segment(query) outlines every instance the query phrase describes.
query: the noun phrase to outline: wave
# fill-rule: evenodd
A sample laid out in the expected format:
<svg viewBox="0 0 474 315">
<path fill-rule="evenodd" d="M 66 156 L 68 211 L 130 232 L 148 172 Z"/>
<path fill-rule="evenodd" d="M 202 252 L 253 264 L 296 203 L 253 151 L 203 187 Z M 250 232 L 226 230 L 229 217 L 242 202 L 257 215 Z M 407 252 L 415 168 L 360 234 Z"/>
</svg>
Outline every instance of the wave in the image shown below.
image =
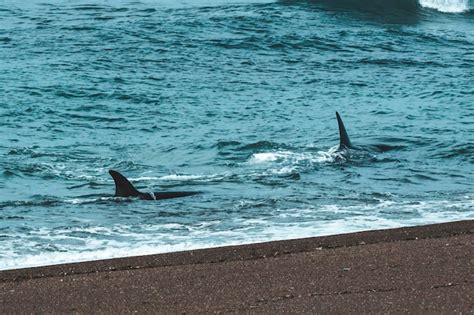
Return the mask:
<svg viewBox="0 0 474 315">
<path fill-rule="evenodd" d="M 474 164 L 474 144 L 470 143 L 455 143 L 457 144 L 444 145 L 446 146 L 439 145 L 439 150 L 434 153 L 433 156 L 434 158 L 451 160 L 451 159 L 469 162 L 469 163 Z"/>
<path fill-rule="evenodd" d="M 170 8 L 205 7 L 212 7 L 228 5 L 257 4 L 263 4 L 275 2 L 273 0 L 178 0 L 145 0 L 141 1 L 115 0 L 110 4 L 106 4 L 108 1 L 98 0 L 83 0 L 75 1 L 70 5 L 66 6 L 63 0 L 30 0 L 27 5 L 37 5 L 49 8 L 64 8 L 86 14 L 89 13 L 105 12 L 120 13 L 127 12 L 136 6 L 149 5 L 151 8 L 142 9 L 143 12 L 156 12 L 156 7 L 161 8 Z M 17 4 L 17 1 L 13 0 L 3 0 L 2 3 L 7 4 Z"/>
<path fill-rule="evenodd" d="M 161 180 L 159 181 L 165 181 L 188 182 L 206 182 L 217 181 L 223 178 L 225 176 L 221 174 L 212 174 L 208 175 L 200 174 L 202 175 L 184 174 L 167 174 L 169 175 L 158 176 L 160 177 L 152 176 L 142 176 L 134 178 L 134 177 L 128 179 L 132 182 L 151 181 Z"/>
<path fill-rule="evenodd" d="M 470 196 L 461 196 L 455 200 L 397 201 L 390 195 L 374 196 L 370 202 L 350 205 L 328 204 L 317 207 L 309 206 L 284 209 L 276 208 L 271 216 L 258 218 L 238 217 L 231 219 L 235 228 L 229 229 L 227 220 L 210 220 L 206 222 L 194 223 L 165 222 L 143 225 L 139 231 L 136 225 L 90 226 L 66 227 L 58 228 L 53 231 L 45 228 L 30 229 L 26 235 L 23 230 L 10 239 L 5 239 L 0 245 L 0 270 L 121 257 L 162 253 L 204 248 L 252 243 L 354 232 L 366 230 L 381 229 L 472 219 L 472 208 L 474 199 Z M 247 207 L 244 202 L 237 207 Z M 22 252 L 26 247 L 30 250 Z"/>
<path fill-rule="evenodd" d="M 373 0 L 369 1 L 351 0 L 308 0 L 304 1 L 296 0 L 280 0 L 280 3 L 287 4 L 295 4 L 308 3 L 312 5 L 320 5 L 329 10 L 342 11 L 354 11 L 363 12 L 371 14 L 377 14 L 378 20 L 387 18 L 392 22 L 397 21 L 404 22 L 408 21 L 412 18 L 417 18 L 425 9 L 434 10 L 444 13 L 463 13 L 472 10 L 469 0 Z"/>
<path fill-rule="evenodd" d="M 23 200 L 17 201 L 6 201 L 0 202 L 0 210 L 7 208 L 18 208 L 41 207 L 54 207 L 61 204 L 61 200 L 55 197 L 51 196 L 44 196 L 34 201 Z M 0 218 L 5 219 L 4 217 L 0 217 Z"/>
<path fill-rule="evenodd" d="M 404 10 L 405 11 L 412 11 L 420 7 L 431 9 L 447 13 L 462 13 L 471 10 L 471 8 L 469 0 L 374 0 L 370 1 L 350 0 L 309 0 L 304 1 L 298 0 L 281 0 L 277 3 L 290 4 L 306 2 L 320 4 L 327 4 L 336 7 L 343 7 L 352 6 L 360 9 L 364 8 L 368 10 L 381 10 L 381 12 Z M 145 0 L 140 3 L 152 6 L 141 11 L 150 12 L 156 12 L 156 7 L 173 8 L 202 7 L 214 7 L 234 5 L 252 5 L 267 4 L 277 2 L 274 0 L 182 0 L 178 1 L 174 0 Z M 66 9 L 82 12 L 98 14 L 103 12 L 110 13 L 118 13 L 127 12 L 131 9 L 134 9 L 135 4 L 125 0 L 117 0 L 114 6 L 104 5 L 102 1 L 97 4 L 98 1 L 77 1 L 74 5 L 66 7 Z M 32 0 L 29 4 L 38 4 L 43 6 L 56 7 L 60 5 L 63 9 L 65 8 L 62 2 L 58 0 L 49 0 L 47 4 L 41 0 Z M 5 3 L 15 3 L 15 1 L 5 0 Z"/>
<path fill-rule="evenodd" d="M 277 164 L 288 165 L 294 168 L 301 167 L 312 167 L 316 164 L 333 164 L 348 163 L 359 164 L 367 162 L 375 162 L 380 161 L 375 153 L 368 149 L 354 150 L 352 149 L 344 151 L 339 150 L 339 146 L 337 145 L 325 151 L 309 152 L 297 152 L 285 150 L 281 150 L 269 152 L 261 152 L 252 154 L 247 162 L 248 164 L 253 165 L 276 163 Z M 394 150 L 398 148 L 394 147 L 385 146 L 390 148 L 386 150 Z"/>
<path fill-rule="evenodd" d="M 469 0 L 419 0 L 419 4 L 423 7 L 437 10 L 441 12 L 452 13 L 461 13 L 466 12 L 470 10 L 469 4 Z"/>
</svg>

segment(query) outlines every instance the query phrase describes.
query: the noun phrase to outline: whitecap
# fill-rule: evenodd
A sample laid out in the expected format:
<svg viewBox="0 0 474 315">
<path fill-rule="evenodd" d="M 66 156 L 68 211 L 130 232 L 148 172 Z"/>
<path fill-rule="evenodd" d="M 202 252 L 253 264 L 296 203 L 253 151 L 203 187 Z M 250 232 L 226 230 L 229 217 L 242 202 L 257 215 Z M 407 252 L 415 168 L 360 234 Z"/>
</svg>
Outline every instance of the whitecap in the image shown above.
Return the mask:
<svg viewBox="0 0 474 315">
<path fill-rule="evenodd" d="M 460 13 L 465 12 L 469 10 L 469 0 L 419 0 L 420 5 L 426 8 L 436 9 L 441 12 L 450 13 Z"/>
</svg>

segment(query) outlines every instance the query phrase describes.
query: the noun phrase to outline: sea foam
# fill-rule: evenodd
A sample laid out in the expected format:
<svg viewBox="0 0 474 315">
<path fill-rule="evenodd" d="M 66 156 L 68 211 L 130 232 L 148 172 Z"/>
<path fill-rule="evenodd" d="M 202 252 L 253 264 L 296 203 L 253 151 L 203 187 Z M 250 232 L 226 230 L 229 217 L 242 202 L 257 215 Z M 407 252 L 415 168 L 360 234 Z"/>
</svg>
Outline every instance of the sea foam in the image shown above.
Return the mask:
<svg viewBox="0 0 474 315">
<path fill-rule="evenodd" d="M 435 9 L 441 12 L 452 13 L 460 13 L 465 12 L 469 10 L 469 0 L 419 0 L 420 5 L 427 8 Z"/>
</svg>

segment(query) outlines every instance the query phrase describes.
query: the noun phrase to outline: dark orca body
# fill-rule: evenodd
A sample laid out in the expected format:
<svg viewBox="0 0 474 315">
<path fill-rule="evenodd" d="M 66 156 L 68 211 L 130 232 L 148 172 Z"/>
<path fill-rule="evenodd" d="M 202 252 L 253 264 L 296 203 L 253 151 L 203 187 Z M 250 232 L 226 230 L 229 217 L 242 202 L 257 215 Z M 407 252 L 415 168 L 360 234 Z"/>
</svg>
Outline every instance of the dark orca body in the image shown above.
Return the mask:
<svg viewBox="0 0 474 315">
<path fill-rule="evenodd" d="M 336 116 L 339 128 L 340 142 L 338 150 L 341 150 L 353 148 L 349 138 L 343 122 L 338 112 L 336 112 Z"/>
<path fill-rule="evenodd" d="M 382 144 L 372 145 L 356 146 L 352 144 L 350 140 L 343 122 L 338 112 L 336 112 L 336 116 L 338 123 L 340 139 L 339 149 L 338 147 L 337 152 L 346 152 L 352 150 L 359 151 L 374 152 L 384 152 L 394 150 L 400 147 L 393 146 Z"/>
<path fill-rule="evenodd" d="M 201 192 L 188 192 L 184 191 L 172 192 L 162 192 L 146 193 L 140 192 L 132 185 L 128 179 L 118 172 L 113 170 L 109 170 L 109 173 L 112 177 L 114 179 L 116 191 L 115 193 L 115 197 L 137 197 L 143 200 L 157 200 L 174 198 L 183 197 L 199 194 Z"/>
</svg>

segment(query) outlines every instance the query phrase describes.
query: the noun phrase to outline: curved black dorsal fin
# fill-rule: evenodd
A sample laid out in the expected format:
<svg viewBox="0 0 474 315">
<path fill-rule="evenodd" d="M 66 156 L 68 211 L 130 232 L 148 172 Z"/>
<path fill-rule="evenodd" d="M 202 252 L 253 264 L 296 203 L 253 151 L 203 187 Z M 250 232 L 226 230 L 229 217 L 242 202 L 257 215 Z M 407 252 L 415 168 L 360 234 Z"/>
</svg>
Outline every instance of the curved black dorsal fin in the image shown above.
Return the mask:
<svg viewBox="0 0 474 315">
<path fill-rule="evenodd" d="M 351 146 L 352 146 L 348 135 L 342 120 L 338 112 L 336 112 L 336 115 L 338 123 L 339 128 L 340 142 L 340 148 L 351 148 Z"/>
<path fill-rule="evenodd" d="M 116 193 L 115 191 L 115 196 L 118 197 L 136 197 L 140 195 L 140 192 L 131 184 L 129 180 L 124 177 L 123 175 L 118 172 L 113 170 L 109 170 L 109 173 L 112 177 L 115 183 Z"/>
</svg>

